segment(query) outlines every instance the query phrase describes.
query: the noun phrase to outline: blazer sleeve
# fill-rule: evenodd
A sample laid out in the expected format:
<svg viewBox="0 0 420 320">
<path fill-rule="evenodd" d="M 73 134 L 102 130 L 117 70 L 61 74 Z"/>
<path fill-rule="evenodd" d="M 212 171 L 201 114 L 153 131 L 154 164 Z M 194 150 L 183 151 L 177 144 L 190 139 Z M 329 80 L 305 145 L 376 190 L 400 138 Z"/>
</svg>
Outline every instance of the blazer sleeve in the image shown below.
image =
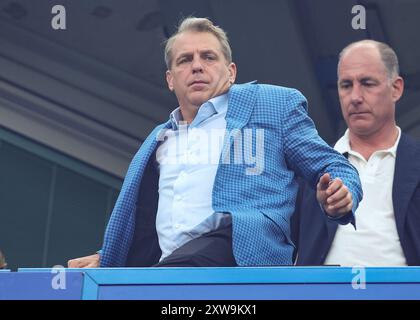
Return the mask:
<svg viewBox="0 0 420 320">
<path fill-rule="evenodd" d="M 353 198 L 353 216 L 362 198 L 362 191 L 361 184 L 357 170 L 352 166 L 344 156 L 332 148 L 319 136 L 317 131 L 313 122 L 307 113 L 307 102 L 304 96 L 298 90 L 291 90 L 283 113 L 282 124 L 282 134 L 284 141 L 285 155 L 288 166 L 296 173 L 307 181 L 311 187 L 315 189 L 319 179 L 325 173 L 329 173 L 333 179 L 340 178 L 350 191 Z M 337 220 L 337 222 L 344 224 L 352 221 L 348 216 Z"/>
</svg>

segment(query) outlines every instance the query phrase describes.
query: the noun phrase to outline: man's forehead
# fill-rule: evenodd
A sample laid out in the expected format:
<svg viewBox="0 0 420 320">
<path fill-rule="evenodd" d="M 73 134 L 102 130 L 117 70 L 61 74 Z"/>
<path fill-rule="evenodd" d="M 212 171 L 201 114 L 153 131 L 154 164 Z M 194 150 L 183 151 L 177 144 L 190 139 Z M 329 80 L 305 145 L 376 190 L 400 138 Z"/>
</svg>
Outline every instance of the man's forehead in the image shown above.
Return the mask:
<svg viewBox="0 0 420 320">
<path fill-rule="evenodd" d="M 380 55 L 379 50 L 375 45 L 368 43 L 365 43 L 361 44 L 356 44 L 353 46 L 345 50 L 342 57 L 343 59 L 347 57 L 356 56 L 361 57 L 359 56 L 366 57 L 370 57 L 373 59 L 380 59 Z"/>
<path fill-rule="evenodd" d="M 382 60 L 379 52 L 377 48 L 371 45 L 360 45 L 353 48 L 348 49 L 343 55 L 340 60 L 340 67 L 345 69 L 354 68 L 354 69 L 361 68 L 366 68 L 367 66 L 374 67 L 385 67 Z"/>
<path fill-rule="evenodd" d="M 218 51 L 212 48 L 207 48 L 193 49 L 185 48 L 181 48 L 175 51 L 176 55 L 176 56 L 187 55 L 191 55 L 195 52 L 202 53 L 218 53 Z"/>
<path fill-rule="evenodd" d="M 382 68 L 380 65 L 375 67 L 370 65 L 371 66 L 363 65 L 353 65 L 348 67 L 344 66 L 339 68 L 338 75 L 338 81 L 345 80 L 350 80 L 357 79 L 355 80 L 376 79 L 383 78 L 387 76 L 385 68 Z"/>
<path fill-rule="evenodd" d="M 352 52 L 343 57 L 339 64 L 338 73 L 339 79 L 344 78 L 376 78 L 386 76 L 386 69 L 380 57 L 381 56 L 376 57 L 370 52 L 360 52 L 360 54 L 357 52 Z"/>
<path fill-rule="evenodd" d="M 216 52 L 221 51 L 221 45 L 218 39 L 212 34 L 208 32 L 183 32 L 176 37 L 173 46 L 173 50 L 178 54 L 186 52 L 197 51 L 212 51 Z"/>
<path fill-rule="evenodd" d="M 357 81 L 372 80 L 376 80 L 378 79 L 378 75 L 376 74 L 360 74 L 356 75 L 346 74 L 341 74 L 343 75 L 339 75 L 338 81 L 340 82 L 347 81 Z"/>
</svg>

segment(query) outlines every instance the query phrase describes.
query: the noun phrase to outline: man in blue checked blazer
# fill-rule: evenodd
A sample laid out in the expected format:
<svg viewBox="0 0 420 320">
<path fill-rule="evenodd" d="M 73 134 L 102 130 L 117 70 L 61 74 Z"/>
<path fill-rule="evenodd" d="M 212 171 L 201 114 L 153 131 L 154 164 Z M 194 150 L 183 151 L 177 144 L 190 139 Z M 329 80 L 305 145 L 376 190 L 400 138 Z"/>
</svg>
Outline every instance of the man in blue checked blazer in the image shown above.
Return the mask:
<svg viewBox="0 0 420 320">
<path fill-rule="evenodd" d="M 178 266 L 248 266 L 291 265 L 294 247 L 290 235 L 290 218 L 294 210 L 297 191 L 296 176 L 304 177 L 317 192 L 318 200 L 328 218 L 344 224 L 354 221 L 353 213 L 362 197 L 358 174 L 343 156 L 328 146 L 318 135 L 313 123 L 307 114 L 307 101 L 297 90 L 254 83 L 235 85 L 236 67 L 232 62 L 230 46 L 223 30 L 207 19 L 199 18 L 186 18 L 177 31 L 168 41 L 165 50 L 165 58 L 168 68 L 166 75 L 169 88 L 177 97 L 180 106 L 171 115 L 169 121 L 157 127 L 144 142 L 132 161 L 129 168 L 106 231 L 102 250 L 94 255 L 69 261 L 69 267 Z"/>
</svg>

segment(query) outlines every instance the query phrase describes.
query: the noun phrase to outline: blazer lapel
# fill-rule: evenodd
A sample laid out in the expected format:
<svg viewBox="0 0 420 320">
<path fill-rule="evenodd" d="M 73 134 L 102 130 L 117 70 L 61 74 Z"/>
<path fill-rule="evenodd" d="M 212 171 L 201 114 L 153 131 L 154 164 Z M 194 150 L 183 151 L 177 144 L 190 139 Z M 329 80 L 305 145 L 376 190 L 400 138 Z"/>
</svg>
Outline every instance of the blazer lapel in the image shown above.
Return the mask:
<svg viewBox="0 0 420 320">
<path fill-rule="evenodd" d="M 405 134 L 402 134 L 397 150 L 397 155 L 396 159 L 392 194 L 394 211 L 397 229 L 401 239 L 404 234 L 404 228 L 407 212 L 408 205 L 412 195 L 417 185 L 420 174 L 419 168 L 415 159 L 419 159 L 420 153 L 415 144 L 411 142 Z"/>
<path fill-rule="evenodd" d="M 230 159 L 227 159 L 230 155 L 231 146 L 238 137 L 242 134 L 240 130 L 249 122 L 256 99 L 258 87 L 254 82 L 240 85 L 233 85 L 229 91 L 228 104 L 228 108 L 226 116 L 226 132 L 220 164 L 225 163 L 230 163 Z"/>
<path fill-rule="evenodd" d="M 142 152 L 141 153 L 143 157 L 142 161 L 143 160 L 146 164 L 148 162 L 150 157 L 156 150 L 157 146 L 159 142 L 164 141 L 165 133 L 167 129 L 171 128 L 171 122 L 169 121 L 157 127 L 144 142 L 142 146 L 142 149 L 146 151 Z"/>
<path fill-rule="evenodd" d="M 256 94 L 258 87 L 254 82 L 241 85 L 233 85 L 229 91 L 228 109 L 226 117 L 227 125 L 227 129 L 239 129 L 243 127 L 247 124 L 256 101 Z"/>
<path fill-rule="evenodd" d="M 167 123 L 161 125 L 154 129 L 154 130 L 143 143 L 136 155 L 135 155 L 129 168 L 123 186 L 122 191 L 129 190 L 130 198 L 127 202 L 134 205 L 135 201 L 137 197 L 137 191 L 145 168 L 151 156 L 156 149 L 159 142 L 164 140 L 164 136 L 165 130 L 169 128 L 171 124 L 169 120 Z"/>
<path fill-rule="evenodd" d="M 120 216 L 124 216 L 126 212 L 130 215 L 130 219 L 134 217 L 132 215 L 135 210 L 138 197 L 138 191 L 143 177 L 144 171 L 151 157 L 154 153 L 157 147 L 159 142 L 163 140 L 165 129 L 170 127 L 170 121 L 157 127 L 154 130 L 143 143 L 133 159 L 128 169 L 120 194 L 121 201 L 118 201 L 113 211 L 120 210 L 125 213 Z"/>
</svg>

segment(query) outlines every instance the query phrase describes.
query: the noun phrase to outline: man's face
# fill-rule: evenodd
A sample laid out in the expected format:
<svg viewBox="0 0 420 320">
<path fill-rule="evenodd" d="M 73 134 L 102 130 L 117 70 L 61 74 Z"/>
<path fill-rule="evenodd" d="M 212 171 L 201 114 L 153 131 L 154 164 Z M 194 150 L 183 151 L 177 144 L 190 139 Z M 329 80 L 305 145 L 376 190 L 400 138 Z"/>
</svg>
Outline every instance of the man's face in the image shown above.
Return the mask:
<svg viewBox="0 0 420 320">
<path fill-rule="evenodd" d="M 172 64 L 166 74 L 169 89 L 175 93 L 181 108 L 193 109 L 198 107 L 206 101 L 227 91 L 231 83 L 235 82 L 236 72 L 236 66 L 232 63 L 228 64 L 222 52 L 220 44 L 218 40 L 213 34 L 205 32 L 185 32 L 178 35 L 173 45 L 172 52 Z"/>
<path fill-rule="evenodd" d="M 341 60 L 338 71 L 338 92 L 343 116 L 351 132 L 360 136 L 369 136 L 383 130 L 388 130 L 395 125 L 395 103 L 401 97 L 403 90 L 403 81 L 401 77 L 396 77 L 392 80 L 389 79 L 384 65 L 377 49 L 371 46 L 360 46 L 349 49 L 344 55 Z"/>
</svg>

